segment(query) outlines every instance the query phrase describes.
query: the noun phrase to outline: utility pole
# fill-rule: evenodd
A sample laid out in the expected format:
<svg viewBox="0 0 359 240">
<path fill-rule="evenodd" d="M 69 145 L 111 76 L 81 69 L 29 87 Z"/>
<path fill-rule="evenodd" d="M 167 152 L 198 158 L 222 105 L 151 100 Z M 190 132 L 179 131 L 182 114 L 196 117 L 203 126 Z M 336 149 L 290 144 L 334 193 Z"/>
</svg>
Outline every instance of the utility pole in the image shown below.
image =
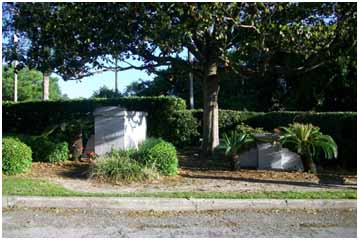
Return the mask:
<svg viewBox="0 0 359 240">
<path fill-rule="evenodd" d="M 189 72 L 189 92 L 190 98 L 189 96 L 190 100 L 190 109 L 194 109 L 194 102 L 193 85 L 193 81 L 192 64 L 192 57 L 190 52 L 188 49 L 188 60 L 191 67 L 191 70 Z"/>
<path fill-rule="evenodd" d="M 117 67 L 118 59 L 116 55 L 115 60 L 115 91 L 117 95 L 118 91 L 118 77 L 117 75 L 118 71 Z"/>
<path fill-rule="evenodd" d="M 15 60 L 14 63 L 14 90 L 13 88 L 14 92 L 14 102 L 17 102 L 18 98 L 17 83 L 18 79 L 17 78 L 17 69 L 16 71 L 17 64 L 17 60 Z M 16 32 L 13 37 L 14 41 L 15 51 L 15 55 L 16 53 L 18 41 L 18 38 L 16 34 Z"/>
</svg>

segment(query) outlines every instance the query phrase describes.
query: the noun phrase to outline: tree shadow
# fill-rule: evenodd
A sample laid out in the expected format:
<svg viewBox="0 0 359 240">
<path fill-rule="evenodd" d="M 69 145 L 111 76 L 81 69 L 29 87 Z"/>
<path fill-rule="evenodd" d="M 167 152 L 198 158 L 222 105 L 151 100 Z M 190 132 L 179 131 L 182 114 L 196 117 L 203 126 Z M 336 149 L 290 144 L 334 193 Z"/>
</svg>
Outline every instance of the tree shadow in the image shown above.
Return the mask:
<svg viewBox="0 0 359 240">
<path fill-rule="evenodd" d="M 318 183 L 308 182 L 298 181 L 276 180 L 265 179 L 245 178 L 241 177 L 225 176 L 202 175 L 196 175 L 185 173 L 181 173 L 180 176 L 188 178 L 201 179 L 207 179 L 224 180 L 241 181 L 251 183 L 273 184 L 284 185 L 288 185 L 305 187 L 322 188 L 334 188 L 342 189 L 340 188 L 352 189 L 356 189 L 356 185 L 354 184 L 344 184 L 339 182 L 331 181 L 325 181 L 327 182 L 319 181 Z"/>
<path fill-rule="evenodd" d="M 74 179 L 83 179 L 81 180 L 87 179 L 89 178 L 91 167 L 91 163 L 85 163 L 77 164 L 75 163 L 70 167 L 59 172 L 59 174 L 60 176 Z"/>
</svg>

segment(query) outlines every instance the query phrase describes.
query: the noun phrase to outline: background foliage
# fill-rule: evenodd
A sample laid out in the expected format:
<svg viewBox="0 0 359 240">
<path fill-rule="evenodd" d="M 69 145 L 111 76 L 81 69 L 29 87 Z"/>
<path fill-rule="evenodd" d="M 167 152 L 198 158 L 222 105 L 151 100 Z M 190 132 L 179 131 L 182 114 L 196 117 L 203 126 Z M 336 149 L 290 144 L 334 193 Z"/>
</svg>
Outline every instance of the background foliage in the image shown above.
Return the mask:
<svg viewBox="0 0 359 240">
<path fill-rule="evenodd" d="M 43 75 L 41 72 L 34 70 L 30 70 L 27 68 L 22 68 L 18 73 L 18 101 L 27 101 L 42 100 L 42 91 Z M 14 68 L 2 65 L 2 100 L 13 101 L 14 74 Z M 55 77 L 50 77 L 49 97 L 53 100 L 57 100 L 67 98 L 61 94 L 60 88 L 58 84 L 59 79 Z"/>
</svg>

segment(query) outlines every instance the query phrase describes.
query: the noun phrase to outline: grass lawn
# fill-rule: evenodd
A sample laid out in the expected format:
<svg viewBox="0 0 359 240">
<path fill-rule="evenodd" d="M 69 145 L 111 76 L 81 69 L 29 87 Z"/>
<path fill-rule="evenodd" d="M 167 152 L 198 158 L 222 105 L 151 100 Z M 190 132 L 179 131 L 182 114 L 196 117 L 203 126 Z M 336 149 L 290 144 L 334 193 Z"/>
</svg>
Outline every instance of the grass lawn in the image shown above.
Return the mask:
<svg viewBox="0 0 359 240">
<path fill-rule="evenodd" d="M 2 188 L 3 186 L 2 194 L 5 195 L 30 196 L 61 196 L 94 197 L 148 197 L 171 198 L 207 198 L 230 199 L 356 199 L 356 190 L 349 189 L 345 190 L 329 191 L 314 191 L 310 192 L 304 191 L 270 192 L 248 193 L 224 192 L 168 192 L 146 193 L 90 193 L 78 192 L 66 189 L 60 185 L 51 183 L 45 180 L 33 179 L 24 177 L 10 176 L 3 176 Z"/>
</svg>

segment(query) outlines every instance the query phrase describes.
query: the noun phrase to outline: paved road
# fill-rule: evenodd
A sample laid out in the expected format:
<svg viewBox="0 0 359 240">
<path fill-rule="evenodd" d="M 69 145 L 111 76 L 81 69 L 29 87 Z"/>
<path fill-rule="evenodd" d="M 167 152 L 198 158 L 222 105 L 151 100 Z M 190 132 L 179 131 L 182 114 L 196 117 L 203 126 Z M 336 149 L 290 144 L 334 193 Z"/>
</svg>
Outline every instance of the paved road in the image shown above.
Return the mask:
<svg viewBox="0 0 359 240">
<path fill-rule="evenodd" d="M 355 238 L 357 234 L 356 219 L 356 209 L 337 210 L 333 209 L 317 210 L 238 210 L 216 211 L 190 212 L 124 212 L 102 209 L 91 210 L 79 209 L 46 209 L 14 208 L 3 210 L 3 237 L 274 237 L 350 237 Z"/>
</svg>

